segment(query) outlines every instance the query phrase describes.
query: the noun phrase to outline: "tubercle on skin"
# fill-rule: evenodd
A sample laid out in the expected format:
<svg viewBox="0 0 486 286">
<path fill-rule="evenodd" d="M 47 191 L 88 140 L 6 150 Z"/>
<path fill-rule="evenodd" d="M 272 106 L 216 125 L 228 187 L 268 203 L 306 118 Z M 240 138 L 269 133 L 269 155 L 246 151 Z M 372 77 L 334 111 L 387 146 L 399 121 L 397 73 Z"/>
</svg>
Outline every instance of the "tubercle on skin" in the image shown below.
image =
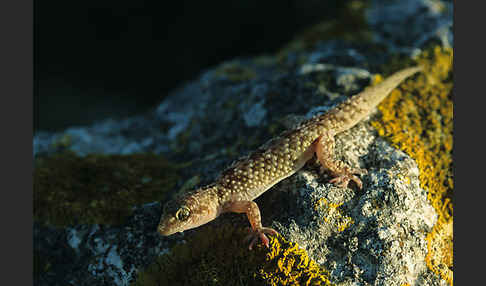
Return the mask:
<svg viewBox="0 0 486 286">
<path fill-rule="evenodd" d="M 215 183 L 179 197 L 177 202 L 180 207 L 188 207 L 191 211 L 191 223 L 175 220 L 170 226 L 167 222 L 173 214 L 169 213 L 163 213 L 159 227 L 159 233 L 174 233 L 171 231 L 161 230 L 160 226 L 181 232 L 204 224 L 218 217 L 220 213 L 229 212 L 246 213 L 252 228 L 254 238 L 250 245 L 250 249 L 256 239 L 260 238 L 268 247 L 268 239 L 264 233 L 277 234 L 274 229 L 262 227 L 261 222 L 260 212 L 253 200 L 277 183 L 298 171 L 315 153 L 322 166 L 329 170 L 334 177 L 331 181 L 341 187 L 347 187 L 349 182 L 354 181 L 360 189 L 362 184 L 360 179 L 353 174 L 366 174 L 366 170 L 357 168 L 351 168 L 341 161 L 334 159 L 334 135 L 351 128 L 365 117 L 397 86 L 406 78 L 421 70 L 421 67 L 412 67 L 395 73 L 377 85 L 366 89 L 360 93 L 346 100 L 325 114 L 314 117 L 302 123 L 296 129 L 284 132 L 281 136 L 271 140 L 249 155 L 237 161 L 221 173 Z"/>
</svg>

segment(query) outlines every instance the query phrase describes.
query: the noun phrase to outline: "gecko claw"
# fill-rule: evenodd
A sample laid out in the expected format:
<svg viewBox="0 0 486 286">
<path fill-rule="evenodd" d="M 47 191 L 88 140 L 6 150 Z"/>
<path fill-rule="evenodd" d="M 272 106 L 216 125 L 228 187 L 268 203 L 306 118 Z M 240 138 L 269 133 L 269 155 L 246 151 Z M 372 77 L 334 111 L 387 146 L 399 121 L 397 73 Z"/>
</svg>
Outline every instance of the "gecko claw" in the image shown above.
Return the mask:
<svg viewBox="0 0 486 286">
<path fill-rule="evenodd" d="M 260 239 L 264 245 L 268 248 L 269 248 L 269 240 L 265 233 L 271 235 L 278 235 L 278 232 L 271 228 L 265 227 L 260 228 L 255 230 L 249 229 L 250 233 L 245 237 L 244 241 L 246 242 L 250 240 L 251 238 L 251 241 L 249 245 L 249 250 L 252 250 L 253 245 Z"/>
<path fill-rule="evenodd" d="M 246 238 L 250 241 L 249 250 L 260 240 L 268 248 L 270 241 L 266 235 L 278 235 L 274 229 L 262 227 L 260 210 L 253 200 L 268 190 L 275 184 L 293 174 L 316 156 L 317 160 L 331 175 L 330 182 L 344 188 L 352 181 L 361 189 L 363 185 L 359 176 L 368 173 L 360 168 L 353 168 L 344 161 L 337 159 L 334 151 L 336 143 L 335 136 L 353 127 L 360 121 L 370 115 L 378 104 L 396 87 L 408 77 L 423 69 L 420 65 L 397 72 L 371 88 L 365 90 L 343 101 L 327 113 L 317 115 L 303 122 L 294 129 L 284 133 L 280 136 L 270 140 L 254 152 L 242 157 L 222 172 L 214 183 L 190 191 L 186 190 L 179 192 L 173 199 L 164 205 L 163 212 L 157 229 L 160 234 L 165 236 L 203 225 L 217 217 L 221 212 L 245 213 L 251 226 L 250 234 Z"/>
<path fill-rule="evenodd" d="M 334 178 L 329 181 L 329 182 L 334 184 L 339 187 L 343 188 L 347 188 L 348 185 L 350 181 L 354 181 L 360 190 L 361 188 L 362 190 L 362 183 L 360 179 L 356 176 L 352 174 L 358 174 L 362 175 L 367 174 L 367 170 L 365 169 L 353 169 L 349 172 L 347 172 L 343 174 L 339 174 Z"/>
</svg>

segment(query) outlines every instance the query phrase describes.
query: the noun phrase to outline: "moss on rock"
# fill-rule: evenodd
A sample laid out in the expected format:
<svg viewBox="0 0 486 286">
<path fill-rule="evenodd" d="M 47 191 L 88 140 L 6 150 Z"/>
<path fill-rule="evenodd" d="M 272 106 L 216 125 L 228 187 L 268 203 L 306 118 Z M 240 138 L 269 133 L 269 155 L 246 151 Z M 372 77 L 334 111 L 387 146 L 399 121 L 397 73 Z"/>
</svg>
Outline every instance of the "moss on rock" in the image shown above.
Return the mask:
<svg viewBox="0 0 486 286">
<path fill-rule="evenodd" d="M 270 237 L 270 248 L 267 249 L 259 243 L 251 252 L 248 248 L 248 242 L 243 241 L 247 232 L 243 229 L 227 225 L 218 228 L 210 226 L 203 227 L 186 241 L 175 246 L 168 253 L 161 256 L 151 265 L 139 274 L 136 282 L 132 286 L 167 285 L 331 285 L 328 279 L 329 273 L 308 257 L 306 252 L 298 247 L 296 243 L 288 242 L 282 237 Z"/>
<path fill-rule="evenodd" d="M 111 224 L 118 224 L 131 214 L 132 207 L 138 205 L 163 199 L 166 191 L 174 187 L 177 179 L 176 167 L 162 157 L 150 154 L 116 155 L 89 155 L 81 158 L 70 151 L 43 158 L 36 158 L 34 176 L 34 217 L 36 221 L 57 226 L 63 226 L 84 223 Z"/>
</svg>

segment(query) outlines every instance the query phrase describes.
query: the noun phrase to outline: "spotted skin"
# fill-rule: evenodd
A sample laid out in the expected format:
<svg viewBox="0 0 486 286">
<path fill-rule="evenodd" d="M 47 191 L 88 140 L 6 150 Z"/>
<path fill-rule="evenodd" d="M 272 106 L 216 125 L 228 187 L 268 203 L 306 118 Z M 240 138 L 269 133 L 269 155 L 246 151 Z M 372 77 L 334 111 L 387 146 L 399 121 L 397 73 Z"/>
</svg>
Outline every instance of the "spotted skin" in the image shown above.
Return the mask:
<svg viewBox="0 0 486 286">
<path fill-rule="evenodd" d="M 278 137 L 269 141 L 254 152 L 238 160 L 220 174 L 214 183 L 205 187 L 179 194 L 171 201 L 165 205 L 158 227 L 159 233 L 165 236 L 200 226 L 216 218 L 224 212 L 246 213 L 251 226 L 249 237 L 250 241 L 249 249 L 260 239 L 265 246 L 269 247 L 269 240 L 265 234 L 277 235 L 274 229 L 262 226 L 260 210 L 254 200 L 278 182 L 290 176 L 303 167 L 306 162 L 313 157 L 315 153 L 322 167 L 328 170 L 333 177 L 330 182 L 344 188 L 353 180 L 361 190 L 363 182 L 354 174 L 363 175 L 367 173 L 365 169 L 352 168 L 341 161 L 334 158 L 335 135 L 349 129 L 371 113 L 378 104 L 396 87 L 405 79 L 421 70 L 421 67 L 413 67 L 397 72 L 373 87 L 369 87 L 360 93 L 346 100 L 325 114 L 314 117 L 302 123 L 294 129 L 283 133 Z"/>
</svg>

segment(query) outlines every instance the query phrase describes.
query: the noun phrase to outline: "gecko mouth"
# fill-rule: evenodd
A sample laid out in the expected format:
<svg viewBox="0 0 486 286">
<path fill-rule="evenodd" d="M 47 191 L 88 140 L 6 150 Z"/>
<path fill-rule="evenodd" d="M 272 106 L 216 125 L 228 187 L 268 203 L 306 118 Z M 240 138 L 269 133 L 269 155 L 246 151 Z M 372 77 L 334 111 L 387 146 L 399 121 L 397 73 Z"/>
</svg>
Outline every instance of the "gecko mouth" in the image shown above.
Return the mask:
<svg viewBox="0 0 486 286">
<path fill-rule="evenodd" d="M 159 235 L 160 234 L 164 236 L 167 236 L 172 234 L 175 232 L 170 232 L 164 225 L 159 225 L 158 228 Z"/>
<path fill-rule="evenodd" d="M 159 224 L 157 228 L 158 233 L 164 236 L 168 236 L 176 233 L 180 233 L 182 234 L 184 230 L 172 229 L 165 226 L 167 225 L 163 224 Z"/>
</svg>

